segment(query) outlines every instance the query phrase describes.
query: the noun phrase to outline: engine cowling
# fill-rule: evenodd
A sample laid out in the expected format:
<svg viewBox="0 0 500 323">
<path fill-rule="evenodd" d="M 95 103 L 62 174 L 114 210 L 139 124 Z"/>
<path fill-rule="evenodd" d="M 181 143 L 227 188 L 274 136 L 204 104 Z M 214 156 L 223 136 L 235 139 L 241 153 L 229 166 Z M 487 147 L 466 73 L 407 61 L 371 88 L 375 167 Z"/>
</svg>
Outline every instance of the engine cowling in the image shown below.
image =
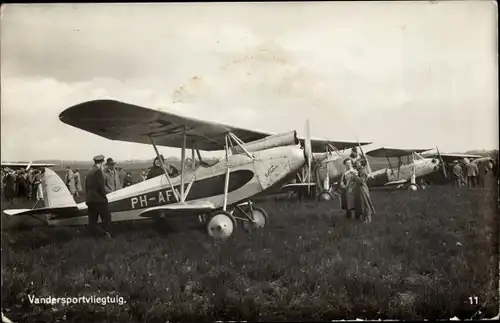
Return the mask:
<svg viewBox="0 0 500 323">
<path fill-rule="evenodd" d="M 296 131 L 290 131 L 290 132 L 272 135 L 265 138 L 250 142 L 245 144 L 244 147 L 248 152 L 255 152 L 277 147 L 293 145 L 298 145 L 299 141 L 297 137 Z M 235 146 L 230 149 L 233 154 L 239 154 L 244 153 L 243 149 L 239 146 Z"/>
</svg>

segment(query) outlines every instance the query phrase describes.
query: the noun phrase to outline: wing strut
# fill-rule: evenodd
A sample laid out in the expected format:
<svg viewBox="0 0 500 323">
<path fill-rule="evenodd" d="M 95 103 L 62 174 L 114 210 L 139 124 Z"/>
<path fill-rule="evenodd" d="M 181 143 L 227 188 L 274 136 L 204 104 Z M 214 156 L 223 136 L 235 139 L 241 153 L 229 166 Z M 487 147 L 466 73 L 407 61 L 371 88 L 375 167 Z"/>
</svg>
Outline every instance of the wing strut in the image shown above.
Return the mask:
<svg viewBox="0 0 500 323">
<path fill-rule="evenodd" d="M 328 147 L 334 151 L 341 157 L 342 157 L 342 155 L 338 149 L 336 147 L 329 143 L 327 146 Z"/>
<path fill-rule="evenodd" d="M 388 162 L 389 166 L 389 167 L 391 170 L 391 174 L 394 175 L 394 171 L 393 169 L 389 158 L 387 154 L 386 157 L 386 158 Z"/>
<path fill-rule="evenodd" d="M 227 201 L 228 191 L 230 172 L 229 157 L 230 153 L 229 146 L 230 138 L 228 134 L 226 134 L 225 139 L 225 149 L 226 169 L 225 183 L 224 190 L 224 194 L 223 211 L 227 211 Z"/>
<path fill-rule="evenodd" d="M 170 176 L 169 176 L 162 159 L 160 155 L 156 145 L 152 137 L 149 135 L 150 140 L 153 146 L 156 153 L 158 159 L 166 177 L 172 191 L 177 202 L 181 201 L 180 200 L 176 190 L 174 188 L 171 181 Z M 181 176 L 183 176 L 183 172 L 181 172 Z"/>
<path fill-rule="evenodd" d="M 185 163 L 186 143 L 186 128 L 184 127 L 182 132 L 183 134 L 182 144 L 181 153 L 181 176 L 180 181 L 181 183 L 180 192 L 181 198 L 180 196 L 181 201 L 180 202 L 184 203 L 186 197 L 184 193 L 184 186 L 185 180 L 184 176 L 185 170 Z"/>
<path fill-rule="evenodd" d="M 326 175 L 324 183 L 324 187 L 323 189 L 328 191 L 330 190 L 329 173 L 330 175 L 329 169 L 330 171 L 329 165 L 331 163 L 327 163 L 326 166 Z M 328 159 L 329 152 L 329 148 L 327 144 L 326 149 L 326 153 Z M 319 183 L 319 174 L 317 174 L 317 177 Z"/>
<path fill-rule="evenodd" d="M 254 158 L 248 151 L 245 147 L 244 148 L 245 143 L 235 135 L 233 133 L 229 132 L 228 134 L 230 138 L 232 138 L 240 148 L 244 151 L 247 156 L 253 160 L 254 160 Z M 227 141 L 226 144 L 227 146 Z M 230 140 L 229 142 L 231 142 Z"/>
<path fill-rule="evenodd" d="M 398 172 L 397 179 L 398 181 L 400 177 L 400 173 L 402 161 L 401 157 L 398 157 Z"/>
</svg>

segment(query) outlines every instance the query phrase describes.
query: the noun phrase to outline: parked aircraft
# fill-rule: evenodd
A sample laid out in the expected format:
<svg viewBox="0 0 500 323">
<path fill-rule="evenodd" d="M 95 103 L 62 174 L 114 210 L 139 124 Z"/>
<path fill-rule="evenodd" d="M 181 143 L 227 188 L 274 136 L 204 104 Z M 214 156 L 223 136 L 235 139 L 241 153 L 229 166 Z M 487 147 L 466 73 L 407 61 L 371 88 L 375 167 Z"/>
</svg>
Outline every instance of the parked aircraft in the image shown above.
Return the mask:
<svg viewBox="0 0 500 323">
<path fill-rule="evenodd" d="M 406 149 L 384 148 L 379 148 L 366 153 L 369 157 L 378 158 L 386 157 L 389 167 L 375 171 L 371 173 L 372 177 L 368 179 L 367 184 L 371 187 L 389 186 L 404 187 L 406 184 L 412 190 L 424 189 L 430 184 L 423 179 L 428 175 L 441 170 L 444 177 L 448 177 L 444 162 L 437 148 L 436 158 L 425 158 L 419 154 L 432 149 Z M 398 164 L 394 168 L 389 158 L 398 158 Z M 406 165 L 401 158 L 406 156 L 408 157 Z M 417 178 L 421 180 L 417 184 Z"/>
<path fill-rule="evenodd" d="M 231 236 L 239 220 L 248 230 L 262 228 L 268 223 L 268 217 L 265 209 L 254 207 L 249 200 L 257 194 L 280 186 L 294 176 L 305 165 L 310 165 L 312 161 L 312 147 L 325 140 L 310 140 L 308 122 L 302 146 L 295 131 L 279 134 L 271 134 L 208 122 L 112 100 L 95 100 L 76 105 L 63 111 L 58 118 L 64 123 L 109 139 L 147 144 L 152 144 L 157 156 L 160 156 L 156 145 L 181 148 L 181 165 L 186 161 L 186 149 L 191 149 L 192 160 L 198 157 L 201 167 L 188 169 L 182 165 L 180 175 L 172 179 L 161 162 L 165 174 L 108 194 L 109 207 L 113 222 L 177 216 L 201 216 L 205 221 L 208 235 L 214 238 L 226 238 Z M 47 167 L 43 182 L 45 208 L 4 210 L 10 216 L 31 216 L 47 225 L 88 225 L 88 209 L 85 203 L 76 204 L 73 198 L 59 176 Z M 213 151 L 223 149 L 226 155 L 213 165 L 204 165 L 200 150 Z"/>
<path fill-rule="evenodd" d="M 21 169 L 29 170 L 31 168 L 40 168 L 51 167 L 55 166 L 55 164 L 45 163 L 34 163 L 31 161 L 29 162 L 1 162 L 1 167 L 2 169 L 7 168 L 14 170 Z"/>
<path fill-rule="evenodd" d="M 297 178 L 294 183 L 289 183 L 283 186 L 282 190 L 286 192 L 292 192 L 300 198 L 304 196 L 311 198 L 318 198 L 321 200 L 332 200 L 334 197 L 331 182 L 334 186 L 340 179 L 344 170 L 343 161 L 350 156 L 351 152 L 349 149 L 354 149 L 357 153 L 356 146 L 361 150 L 359 156 L 363 155 L 361 146 L 371 144 L 371 142 L 345 141 L 330 141 L 322 143 L 322 147 L 320 146 L 316 147 L 316 150 L 323 150 L 323 152 L 313 152 L 313 157 L 312 170 L 310 174 L 305 167 L 297 174 Z M 309 188 L 310 192 L 307 191 Z"/>
</svg>

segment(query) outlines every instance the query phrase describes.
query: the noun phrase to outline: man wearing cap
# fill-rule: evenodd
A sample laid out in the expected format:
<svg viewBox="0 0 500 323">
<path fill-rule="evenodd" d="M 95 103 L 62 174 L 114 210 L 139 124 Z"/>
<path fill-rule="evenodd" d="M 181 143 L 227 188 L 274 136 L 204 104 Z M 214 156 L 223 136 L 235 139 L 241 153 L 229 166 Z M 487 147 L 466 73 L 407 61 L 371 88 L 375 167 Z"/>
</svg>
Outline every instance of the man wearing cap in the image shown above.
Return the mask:
<svg viewBox="0 0 500 323">
<path fill-rule="evenodd" d="M 103 172 L 104 179 L 105 189 L 106 194 L 116 191 L 122 188 L 122 184 L 120 181 L 118 172 L 115 169 L 115 163 L 112 158 L 108 158 L 106 162 L 106 166 Z"/>
<path fill-rule="evenodd" d="M 461 166 L 458 161 L 459 160 L 455 160 L 453 164 L 454 164 L 452 170 L 452 182 L 455 187 L 460 187 L 462 186 L 463 176 L 463 171 Z"/>
<path fill-rule="evenodd" d="M 108 202 L 105 190 L 103 170 L 104 156 L 102 155 L 98 155 L 93 158 L 94 162 L 94 165 L 87 175 L 85 181 L 86 203 L 88 207 L 89 217 L 89 228 L 93 235 L 96 233 L 98 219 L 100 215 L 104 231 L 107 236 L 110 237 L 109 231 L 111 222 L 111 215 L 108 208 Z"/>
</svg>

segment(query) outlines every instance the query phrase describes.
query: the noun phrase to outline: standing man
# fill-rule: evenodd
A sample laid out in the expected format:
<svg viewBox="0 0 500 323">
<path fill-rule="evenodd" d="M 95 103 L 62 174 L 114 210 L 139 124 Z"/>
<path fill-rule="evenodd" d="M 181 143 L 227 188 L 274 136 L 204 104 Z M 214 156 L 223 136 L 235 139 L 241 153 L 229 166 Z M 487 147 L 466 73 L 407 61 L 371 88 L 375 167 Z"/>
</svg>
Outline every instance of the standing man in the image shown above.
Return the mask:
<svg viewBox="0 0 500 323">
<path fill-rule="evenodd" d="M 106 194 L 116 191 L 122 188 L 122 185 L 119 178 L 119 175 L 115 168 L 116 163 L 114 162 L 112 158 L 108 158 L 106 162 L 106 167 L 103 172 L 104 179 L 105 189 Z"/>
<path fill-rule="evenodd" d="M 493 167 L 493 161 L 492 159 L 489 159 L 485 160 L 480 160 L 477 162 L 478 170 L 478 176 L 477 178 L 479 187 L 483 188 L 486 186 L 486 182 L 488 182 L 487 179 L 490 175 L 489 173 L 492 171 Z"/>
<path fill-rule="evenodd" d="M 125 187 L 124 185 L 126 174 L 125 170 L 121 167 L 116 167 L 116 172 L 117 170 L 119 181 L 120 179 L 121 188 Z"/>
<path fill-rule="evenodd" d="M 41 170 L 37 170 L 35 171 L 34 184 L 36 194 L 35 196 L 37 201 L 39 200 L 43 200 L 43 189 L 41 184 L 42 182 L 42 174 Z"/>
<path fill-rule="evenodd" d="M 67 166 L 65 178 L 65 183 L 69 190 L 72 196 L 75 196 L 76 189 L 75 186 L 75 181 L 74 174 L 70 167 L 71 166 Z"/>
<path fill-rule="evenodd" d="M 476 164 L 472 162 L 470 162 L 467 158 L 463 160 L 466 164 L 466 167 L 465 165 L 467 180 L 468 188 L 475 188 L 476 186 L 478 172 L 478 168 Z"/>
<path fill-rule="evenodd" d="M 103 170 L 104 156 L 102 155 L 98 155 L 93 158 L 94 162 L 94 165 L 87 175 L 85 180 L 86 202 L 89 214 L 89 228 L 92 234 L 96 235 L 97 222 L 100 215 L 105 235 L 109 238 L 112 238 L 109 232 L 111 221 L 111 215 L 108 208 L 108 202 L 105 190 Z"/>
<path fill-rule="evenodd" d="M 81 178 L 79 171 L 79 169 L 75 169 L 74 173 L 75 189 L 75 197 L 78 197 L 80 192 L 82 191 Z"/>
<path fill-rule="evenodd" d="M 130 172 L 127 172 L 123 182 L 123 187 L 128 187 L 132 185 L 133 185 L 132 176 Z"/>
<path fill-rule="evenodd" d="M 456 187 L 460 187 L 462 186 L 463 176 L 463 171 L 461 165 L 460 165 L 458 160 L 454 160 L 454 165 L 452 169 L 452 177 L 453 185 Z"/>
</svg>

